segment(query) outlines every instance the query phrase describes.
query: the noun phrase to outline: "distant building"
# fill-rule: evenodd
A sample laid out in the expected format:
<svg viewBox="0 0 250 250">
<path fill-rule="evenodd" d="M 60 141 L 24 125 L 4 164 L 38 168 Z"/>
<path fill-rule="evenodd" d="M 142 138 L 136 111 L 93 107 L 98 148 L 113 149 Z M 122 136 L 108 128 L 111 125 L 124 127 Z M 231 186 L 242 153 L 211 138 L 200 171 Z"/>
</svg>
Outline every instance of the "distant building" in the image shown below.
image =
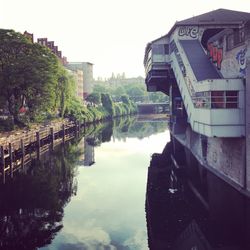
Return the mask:
<svg viewBox="0 0 250 250">
<path fill-rule="evenodd" d="M 80 97 L 79 98 L 82 102 L 84 101 L 83 88 L 83 71 L 79 69 L 75 70 L 69 70 L 68 68 L 68 70 L 74 77 L 76 81 L 77 86 L 76 87 L 76 96 Z"/>
<path fill-rule="evenodd" d="M 64 66 L 68 63 L 66 57 L 62 57 L 62 52 L 58 50 L 58 46 L 55 46 L 54 41 L 48 41 L 48 39 L 46 38 L 38 38 L 37 41 L 38 44 L 48 47 L 60 60 Z"/>
<path fill-rule="evenodd" d="M 26 31 L 24 32 L 24 36 L 26 36 L 33 44 L 34 40 L 33 34 Z"/>
<path fill-rule="evenodd" d="M 113 73 L 112 76 L 110 78 L 106 79 L 103 80 L 103 79 L 99 77 L 98 79 L 93 82 L 96 84 L 108 84 L 112 86 L 117 86 L 127 84 L 137 84 L 139 83 L 144 85 L 145 83 L 145 78 L 140 76 L 136 77 L 126 78 L 123 72 L 123 75 L 119 75 L 119 73 L 116 77 Z"/>
<path fill-rule="evenodd" d="M 93 84 L 93 64 L 89 62 L 70 62 L 65 66 L 69 69 L 73 71 L 82 70 L 83 74 L 83 97 L 86 98 L 91 92 L 92 94 Z"/>
<path fill-rule="evenodd" d="M 108 82 L 111 84 L 117 85 L 122 84 L 140 83 L 143 84 L 145 83 L 145 78 L 144 78 L 140 76 L 138 77 L 126 78 L 124 78 L 120 77 L 122 78 L 116 77 L 114 78 L 112 77 L 108 79 Z"/>
</svg>

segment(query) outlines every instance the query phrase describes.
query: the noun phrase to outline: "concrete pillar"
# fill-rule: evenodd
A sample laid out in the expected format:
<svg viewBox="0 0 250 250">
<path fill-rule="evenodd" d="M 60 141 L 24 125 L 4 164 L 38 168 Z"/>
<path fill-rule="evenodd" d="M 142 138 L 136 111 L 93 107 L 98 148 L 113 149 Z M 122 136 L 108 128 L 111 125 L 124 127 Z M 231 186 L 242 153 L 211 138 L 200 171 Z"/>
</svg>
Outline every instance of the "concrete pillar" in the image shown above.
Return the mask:
<svg viewBox="0 0 250 250">
<path fill-rule="evenodd" d="M 250 55 L 249 55 L 246 60 L 246 75 L 245 94 L 246 92 L 245 99 L 245 110 L 246 128 L 246 132 L 245 130 L 246 136 L 246 173 L 245 180 L 246 178 L 245 185 L 247 190 L 250 191 L 250 97 L 249 99 L 250 95 Z"/>
</svg>

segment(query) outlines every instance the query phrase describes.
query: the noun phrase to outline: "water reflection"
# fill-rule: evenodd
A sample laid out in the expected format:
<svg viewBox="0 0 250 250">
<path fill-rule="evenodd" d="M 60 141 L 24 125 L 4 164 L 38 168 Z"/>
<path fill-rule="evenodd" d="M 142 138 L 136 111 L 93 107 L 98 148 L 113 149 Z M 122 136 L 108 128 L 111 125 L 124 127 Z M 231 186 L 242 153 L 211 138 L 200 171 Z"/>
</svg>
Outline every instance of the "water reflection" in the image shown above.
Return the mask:
<svg viewBox="0 0 250 250">
<path fill-rule="evenodd" d="M 9 180 L 4 184 L 0 184 L 0 249 L 35 249 L 51 242 L 55 236 L 62 228 L 63 209 L 70 200 L 71 196 L 76 193 L 77 186 L 74 181 L 75 171 L 75 160 L 80 153 L 76 147 L 72 145 L 68 145 L 66 149 L 58 148 L 55 152 L 45 155 L 43 161 L 37 162 L 32 162 L 31 166 L 26 166 L 26 173 L 18 173 L 14 175 L 14 179 Z"/>
<path fill-rule="evenodd" d="M 112 135 L 114 140 L 121 140 L 126 141 L 126 138 L 135 138 L 142 139 L 151 135 L 165 131 L 167 126 L 166 124 L 166 120 L 160 121 L 148 120 L 146 123 L 145 120 L 138 120 L 138 117 L 131 117 L 121 118 L 116 120 L 103 123 L 95 124 L 88 127 L 84 139 L 79 143 L 84 150 L 84 154 L 78 164 L 82 164 L 86 167 L 89 167 L 95 164 L 95 147 L 99 146 L 103 143 L 111 141 Z"/>
<path fill-rule="evenodd" d="M 160 146 L 160 140 L 164 143 L 168 139 L 159 135 L 161 139 L 149 136 L 166 131 L 166 122 L 139 122 L 134 118 L 116 120 L 111 122 L 89 125 L 78 138 L 63 147 L 58 147 L 52 152 L 45 153 L 40 161 L 34 161 L 25 167 L 25 172 L 16 172 L 13 179 L 8 179 L 5 184 L 0 184 L 0 249 L 105 249 L 142 250 L 147 249 L 145 219 L 143 210 L 144 204 L 146 167 L 153 145 Z M 94 166 L 87 169 L 81 166 Z M 147 143 L 142 139 L 147 137 Z"/>
<path fill-rule="evenodd" d="M 171 144 L 169 143 L 163 154 L 154 154 L 148 172 L 148 176 L 146 200 L 146 211 L 148 235 L 148 242 L 150 250 L 163 250 L 170 249 L 175 250 L 198 249 L 245 250 L 250 249 L 250 203 L 248 199 L 226 184 L 209 172 L 205 173 L 206 183 L 206 198 L 202 197 L 203 190 L 197 189 L 191 182 L 187 180 L 184 170 L 177 169 L 170 164 L 171 161 L 166 160 L 167 164 L 160 164 L 162 156 L 168 160 L 171 152 Z"/>
</svg>

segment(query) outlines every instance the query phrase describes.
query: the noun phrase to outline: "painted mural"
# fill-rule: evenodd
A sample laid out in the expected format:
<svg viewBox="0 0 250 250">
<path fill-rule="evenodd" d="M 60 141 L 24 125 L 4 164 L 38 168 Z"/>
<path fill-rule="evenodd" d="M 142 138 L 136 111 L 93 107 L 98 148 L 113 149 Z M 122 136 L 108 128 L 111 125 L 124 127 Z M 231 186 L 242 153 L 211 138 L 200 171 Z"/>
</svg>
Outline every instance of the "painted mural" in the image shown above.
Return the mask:
<svg viewBox="0 0 250 250">
<path fill-rule="evenodd" d="M 218 69 L 220 70 L 221 68 L 221 66 L 223 58 L 223 49 L 222 47 L 218 47 L 215 45 L 212 44 L 214 43 L 210 43 L 207 45 L 208 53 L 209 58 L 211 58 L 213 62 L 214 63 L 216 64 Z"/>
</svg>

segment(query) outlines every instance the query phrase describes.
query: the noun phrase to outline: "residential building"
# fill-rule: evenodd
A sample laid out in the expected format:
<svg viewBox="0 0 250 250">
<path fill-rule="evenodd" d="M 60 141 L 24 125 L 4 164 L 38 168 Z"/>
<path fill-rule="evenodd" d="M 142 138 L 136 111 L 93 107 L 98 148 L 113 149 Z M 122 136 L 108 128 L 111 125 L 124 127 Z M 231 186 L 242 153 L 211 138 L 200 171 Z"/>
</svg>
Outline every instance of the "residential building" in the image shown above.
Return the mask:
<svg viewBox="0 0 250 250">
<path fill-rule="evenodd" d="M 85 99 L 92 91 L 93 87 L 93 64 L 89 62 L 70 62 L 65 66 L 69 69 L 73 71 L 82 70 L 83 74 L 83 83 L 82 81 L 83 87 L 83 95 Z"/>
<path fill-rule="evenodd" d="M 69 70 L 71 74 L 73 74 L 74 77 L 76 81 L 77 86 L 76 87 L 76 95 L 82 102 L 84 101 L 83 88 L 83 71 L 79 69 L 75 69 L 77 70 Z"/>
<path fill-rule="evenodd" d="M 54 41 L 48 41 L 48 39 L 46 38 L 38 38 L 37 40 L 37 44 L 38 43 L 41 45 L 48 47 L 60 60 L 64 66 L 67 65 L 67 58 L 62 56 L 62 52 L 58 50 L 58 46 L 55 46 L 55 45 Z"/>
</svg>

